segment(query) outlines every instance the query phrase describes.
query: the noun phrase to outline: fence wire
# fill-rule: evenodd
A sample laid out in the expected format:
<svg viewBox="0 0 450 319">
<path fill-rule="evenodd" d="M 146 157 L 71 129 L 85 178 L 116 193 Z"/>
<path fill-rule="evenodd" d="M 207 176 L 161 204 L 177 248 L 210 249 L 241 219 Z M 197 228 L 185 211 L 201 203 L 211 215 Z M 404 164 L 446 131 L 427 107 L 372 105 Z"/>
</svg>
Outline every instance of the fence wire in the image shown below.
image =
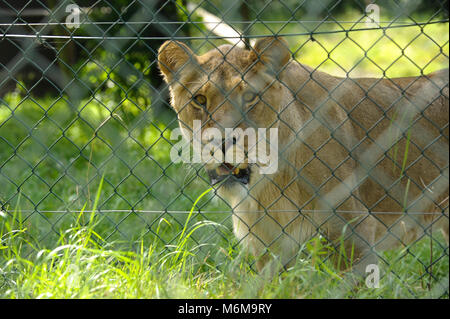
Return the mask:
<svg viewBox="0 0 450 319">
<path fill-rule="evenodd" d="M 50 246 L 85 213 L 97 214 L 96 230 L 102 244 L 119 243 L 125 245 L 157 240 L 161 254 L 170 250 L 187 228 L 205 225 L 188 238 L 199 264 L 207 260 L 219 269 L 226 260 L 217 253 L 221 247 L 250 251 L 249 268 L 257 273 L 275 259 L 285 271 L 308 253 L 308 244 L 319 238 L 327 248 L 324 260 L 345 256 L 347 267 L 362 271 L 370 264 L 382 264 L 387 275 L 404 280 L 398 273 L 408 267 L 411 287 L 430 280 L 430 287 L 440 287 L 438 297 L 448 297 L 448 46 L 448 2 L 354 1 L 166 1 L 4 1 L 0 3 L 0 211 L 27 226 L 30 238 L 40 247 Z M 196 139 L 195 120 L 200 121 L 200 129 L 215 128 L 219 135 L 230 129 L 267 129 L 267 135 L 254 141 L 242 131 L 230 139 L 222 136 L 208 151 L 212 161 L 174 161 L 173 152 L 193 151 L 210 143 L 212 137 Z M 248 154 L 262 147 L 270 154 L 274 141 L 277 166 L 273 172 L 261 173 L 267 161 L 250 162 Z M 246 157 L 239 162 L 227 162 L 226 151 L 240 145 Z M 179 142 L 178 128 L 191 138 L 186 145 Z M 98 206 L 93 207 L 101 179 L 103 183 Z M 270 139 L 270 129 L 277 129 L 278 139 Z M 212 190 L 197 203 L 196 199 L 211 186 Z M 217 150 L 226 156 L 214 163 Z"/>
</svg>

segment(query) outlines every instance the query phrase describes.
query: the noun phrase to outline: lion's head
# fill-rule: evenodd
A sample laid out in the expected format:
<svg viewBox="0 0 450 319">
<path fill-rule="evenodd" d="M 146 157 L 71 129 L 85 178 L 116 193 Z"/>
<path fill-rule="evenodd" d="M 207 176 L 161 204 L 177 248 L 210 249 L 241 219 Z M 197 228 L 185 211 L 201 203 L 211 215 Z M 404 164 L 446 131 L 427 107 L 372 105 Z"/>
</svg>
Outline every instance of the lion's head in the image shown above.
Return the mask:
<svg viewBox="0 0 450 319">
<path fill-rule="evenodd" d="M 273 164 L 259 158 L 252 162 L 250 154 L 258 156 L 257 149 L 263 143 L 270 147 L 270 129 L 275 129 L 279 126 L 280 114 L 289 102 L 291 94 L 288 88 L 277 79 L 278 74 L 290 60 L 290 52 L 284 40 L 272 37 L 260 39 L 250 50 L 243 49 L 229 45 L 223 45 L 199 56 L 184 44 L 176 41 L 167 41 L 160 47 L 158 56 L 159 66 L 165 80 L 169 84 L 172 106 L 176 112 L 183 135 L 190 140 L 199 127 L 203 132 L 201 139 L 204 146 L 208 144 L 207 151 L 212 156 L 204 163 L 213 185 L 221 181 L 229 188 L 239 185 L 245 187 L 254 182 L 262 175 L 259 168 L 266 167 L 265 173 L 273 173 L 276 168 Z M 256 132 L 256 143 L 249 135 Z M 243 159 L 238 156 L 237 151 L 242 151 L 244 155 Z M 235 156 L 233 161 L 229 156 L 228 151 Z M 263 137 L 261 129 L 268 131 Z M 232 134 L 226 134 L 230 130 L 234 130 Z M 272 169 L 266 169 L 270 163 Z"/>
</svg>

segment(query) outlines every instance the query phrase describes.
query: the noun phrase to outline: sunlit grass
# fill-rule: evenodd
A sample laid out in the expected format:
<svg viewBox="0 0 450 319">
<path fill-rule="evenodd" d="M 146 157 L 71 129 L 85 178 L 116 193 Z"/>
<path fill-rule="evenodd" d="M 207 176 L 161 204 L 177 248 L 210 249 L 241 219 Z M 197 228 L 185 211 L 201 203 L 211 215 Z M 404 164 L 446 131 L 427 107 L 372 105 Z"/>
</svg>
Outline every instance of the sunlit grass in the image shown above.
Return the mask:
<svg viewBox="0 0 450 319">
<path fill-rule="evenodd" d="M 288 38 L 290 45 L 297 51 L 296 58 L 302 63 L 321 70 L 338 76 L 369 77 L 387 77 L 416 76 L 430 73 L 439 69 L 448 68 L 449 40 L 448 24 L 432 24 L 422 28 L 418 27 L 350 32 L 348 36 L 344 33 L 314 35 L 315 42 L 305 37 L 298 39 Z"/>
<path fill-rule="evenodd" d="M 329 261 L 321 262 L 327 248 L 317 238 L 305 244 L 301 250 L 306 253 L 290 269 L 274 276 L 263 273 L 258 274 L 252 270 L 252 260 L 242 252 L 237 253 L 230 243 L 221 248 L 214 246 L 209 252 L 218 251 L 225 256 L 223 263 L 214 263 L 214 256 L 199 257 L 198 251 L 201 245 L 189 240 L 194 232 L 208 232 L 208 222 L 190 224 L 190 219 L 199 200 L 212 190 L 208 189 L 197 198 L 174 245 L 167 245 L 164 251 L 155 240 L 137 242 L 134 249 L 117 249 L 112 242 L 108 242 L 96 231 L 101 222 L 98 214 L 85 212 L 86 204 L 73 223 L 61 233 L 57 242 L 51 247 L 42 248 L 32 237 L 21 216 L 20 209 L 16 208 L 12 214 L 1 212 L 0 245 L 0 298 L 349 298 L 395 298 L 440 297 L 448 291 L 448 258 L 439 260 L 446 249 L 436 242 L 431 259 L 435 258 L 431 277 L 420 264 L 421 260 L 430 258 L 426 247 L 431 242 L 424 240 L 417 245 L 394 251 L 384 256 L 389 258 L 390 265 L 382 266 L 383 275 L 380 282 L 380 288 L 367 288 L 362 281 L 355 286 L 348 273 L 336 270 Z M 103 178 L 98 189 L 91 211 L 95 211 L 101 199 Z M 159 236 L 159 226 L 154 235 Z M 161 219 L 160 225 L 168 221 Z"/>
<path fill-rule="evenodd" d="M 312 24 L 304 23 L 272 23 L 265 25 L 261 23 L 255 23 L 248 32 L 249 36 L 253 35 L 284 35 L 296 60 L 311 67 L 337 76 L 364 77 L 389 77 L 418 76 L 449 67 L 449 40 L 448 23 L 439 23 L 420 26 L 414 26 L 344 32 L 350 30 L 366 29 L 370 27 L 365 24 L 360 12 L 354 11 L 338 17 L 338 21 L 362 21 L 363 23 L 343 23 L 339 24 L 319 23 Z M 211 39 L 206 44 L 200 40 L 192 41 L 192 45 L 198 54 L 202 54 L 216 45 L 226 43 L 226 41 Z M 193 30 L 195 36 L 204 36 L 206 31 Z M 390 21 L 391 17 L 381 16 L 380 21 Z M 427 21 L 427 17 L 417 17 L 417 21 Z M 208 35 L 214 38 L 214 33 L 209 31 Z M 309 35 L 312 29 L 316 34 Z M 266 20 L 278 20 L 274 17 Z M 239 31 L 240 26 L 233 26 Z M 382 27 L 389 26 L 384 23 Z M 393 27 L 399 25 L 394 23 Z"/>
</svg>

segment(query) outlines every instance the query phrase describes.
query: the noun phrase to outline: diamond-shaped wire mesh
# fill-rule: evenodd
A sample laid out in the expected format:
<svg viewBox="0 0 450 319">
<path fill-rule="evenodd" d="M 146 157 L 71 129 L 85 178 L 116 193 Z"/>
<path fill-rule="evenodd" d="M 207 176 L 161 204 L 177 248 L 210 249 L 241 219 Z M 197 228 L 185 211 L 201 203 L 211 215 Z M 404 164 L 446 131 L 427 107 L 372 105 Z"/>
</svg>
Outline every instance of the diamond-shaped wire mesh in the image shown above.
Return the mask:
<svg viewBox="0 0 450 319">
<path fill-rule="evenodd" d="M 189 229 L 204 225 L 188 238 L 197 259 L 220 268 L 224 260 L 220 249 L 250 249 L 249 268 L 257 273 L 272 258 L 281 261 L 284 270 L 309 253 L 305 249 L 318 238 L 348 262 L 354 251 L 362 252 L 357 261 L 364 266 L 376 260 L 393 276 L 406 269 L 411 272 L 410 284 L 416 286 L 427 280 L 443 287 L 441 295 L 448 297 L 448 70 L 438 71 L 448 68 L 448 1 L 400 1 L 267 1 L 239 0 L 228 2 L 208 0 L 176 1 L 2 1 L 0 7 L 0 209 L 11 217 L 20 218 L 39 247 L 51 246 L 77 219 L 81 210 L 93 207 L 102 177 L 101 197 L 95 211 L 98 218 L 96 229 L 102 244 L 132 245 L 141 241 L 156 242 L 161 254 L 174 248 L 189 221 Z M 203 163 L 175 163 L 170 155 L 177 142 L 172 136 L 179 126 L 192 133 L 192 120 L 202 120 L 202 128 L 278 128 L 278 170 L 273 174 L 257 174 L 258 164 L 208 166 Z M 198 196 L 224 175 L 225 180 L 194 205 Z M 443 227 L 446 238 L 437 233 Z"/>
</svg>

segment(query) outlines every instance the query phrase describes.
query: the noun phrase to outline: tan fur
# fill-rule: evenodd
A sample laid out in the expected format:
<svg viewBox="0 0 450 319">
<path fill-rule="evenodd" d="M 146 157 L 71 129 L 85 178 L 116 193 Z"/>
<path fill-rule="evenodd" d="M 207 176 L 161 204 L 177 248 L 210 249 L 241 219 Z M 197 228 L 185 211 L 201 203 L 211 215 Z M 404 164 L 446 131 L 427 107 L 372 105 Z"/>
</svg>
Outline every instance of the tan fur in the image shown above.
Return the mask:
<svg viewBox="0 0 450 319">
<path fill-rule="evenodd" d="M 248 188 L 239 184 L 230 189 L 220 188 L 219 193 L 233 208 L 234 234 L 257 256 L 263 256 L 258 264 L 261 269 L 268 259 L 268 252 L 278 257 L 283 265 L 290 264 L 303 243 L 319 233 L 338 248 L 340 240 L 344 235 L 347 257 L 353 251 L 357 260 L 363 258 L 366 264 L 375 261 L 375 250 L 387 249 L 399 244 L 406 244 L 432 230 L 442 228 L 448 242 L 448 139 L 449 133 L 448 70 L 439 71 L 425 76 L 388 79 L 358 78 L 338 78 L 305 66 L 290 58 L 290 53 L 284 40 L 275 38 L 265 38 L 258 41 L 251 51 L 225 45 L 198 57 L 180 42 L 168 41 L 161 46 L 158 57 L 160 68 L 170 88 L 172 106 L 176 110 L 182 130 L 192 130 L 192 120 L 199 119 L 208 127 L 276 127 L 279 131 L 280 164 L 277 173 L 263 176 L 253 169 Z M 250 110 L 241 105 L 240 95 L 251 88 L 261 93 L 260 101 Z M 192 97 L 199 93 L 208 98 L 207 111 L 192 105 Z"/>
</svg>

